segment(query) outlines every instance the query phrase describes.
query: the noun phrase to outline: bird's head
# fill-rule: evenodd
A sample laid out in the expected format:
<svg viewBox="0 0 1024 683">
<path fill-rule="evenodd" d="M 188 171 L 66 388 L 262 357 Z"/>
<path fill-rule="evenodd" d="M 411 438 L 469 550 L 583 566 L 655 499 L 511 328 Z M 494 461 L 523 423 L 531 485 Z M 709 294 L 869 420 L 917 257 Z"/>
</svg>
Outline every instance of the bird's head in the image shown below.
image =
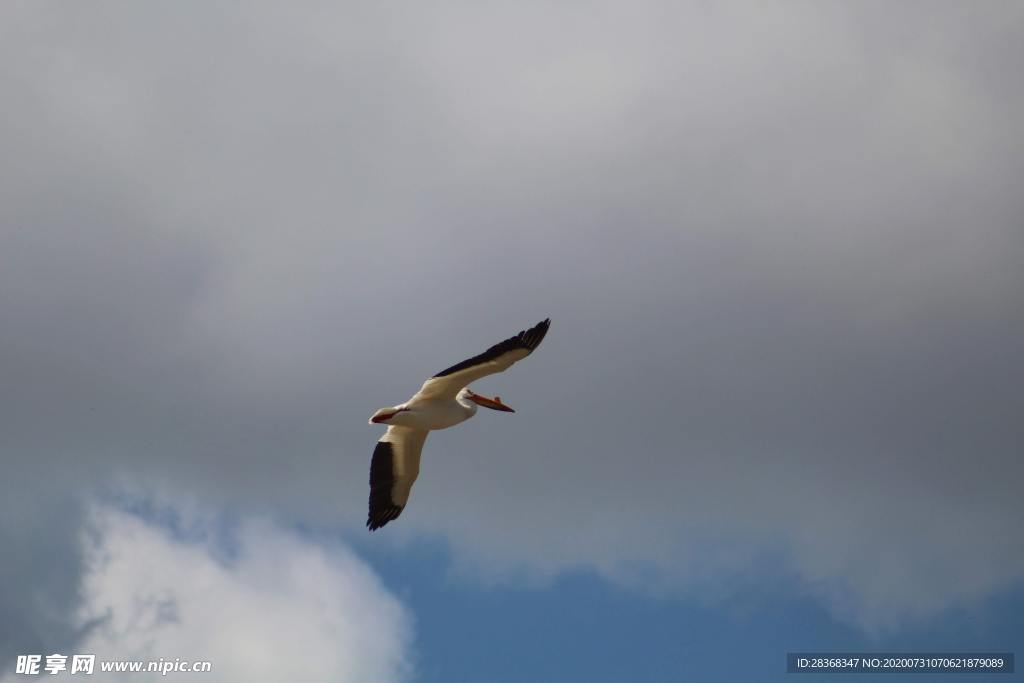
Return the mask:
<svg viewBox="0 0 1024 683">
<path fill-rule="evenodd" d="M 460 391 L 459 396 L 462 399 L 471 401 L 477 405 L 495 410 L 506 412 L 516 412 L 512 408 L 502 403 L 499 397 L 490 398 L 477 394 L 467 387 Z"/>
</svg>

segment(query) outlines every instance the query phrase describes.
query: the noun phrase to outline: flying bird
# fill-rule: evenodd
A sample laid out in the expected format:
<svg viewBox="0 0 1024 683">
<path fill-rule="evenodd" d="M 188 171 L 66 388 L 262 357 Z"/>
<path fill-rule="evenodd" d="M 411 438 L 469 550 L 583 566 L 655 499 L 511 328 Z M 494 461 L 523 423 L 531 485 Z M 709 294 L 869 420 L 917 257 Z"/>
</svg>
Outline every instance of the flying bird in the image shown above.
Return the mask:
<svg viewBox="0 0 1024 683">
<path fill-rule="evenodd" d="M 386 424 L 389 428 L 376 445 L 371 459 L 370 476 L 369 511 L 366 525 L 371 532 L 398 518 L 407 503 L 412 486 L 419 473 L 421 453 L 428 431 L 448 428 L 474 417 L 478 405 L 498 411 L 516 412 L 500 401 L 500 397 L 489 398 L 475 393 L 468 386 L 472 381 L 503 371 L 532 353 L 545 337 L 550 325 L 550 318 L 491 347 L 482 353 L 443 370 L 426 381 L 415 395 L 405 403 L 378 410 L 369 420 L 370 424 Z"/>
</svg>

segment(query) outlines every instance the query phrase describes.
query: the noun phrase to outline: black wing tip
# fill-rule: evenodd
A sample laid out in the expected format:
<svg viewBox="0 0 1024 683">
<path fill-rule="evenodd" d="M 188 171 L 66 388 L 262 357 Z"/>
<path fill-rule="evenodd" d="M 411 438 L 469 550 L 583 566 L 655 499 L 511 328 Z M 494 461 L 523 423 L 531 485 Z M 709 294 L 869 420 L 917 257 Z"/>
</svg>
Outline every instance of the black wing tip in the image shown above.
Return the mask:
<svg viewBox="0 0 1024 683">
<path fill-rule="evenodd" d="M 369 531 L 373 531 L 385 525 L 399 516 L 403 508 L 392 501 L 391 496 L 391 489 L 395 481 L 393 460 L 394 456 L 392 444 L 386 441 L 378 441 L 375 447 L 371 461 L 370 474 L 370 482 L 369 509 L 366 524 Z"/>
<path fill-rule="evenodd" d="M 519 336 L 523 342 L 523 345 L 527 347 L 530 351 L 534 350 L 539 345 L 546 335 L 550 326 L 550 318 L 547 318 L 528 330 L 522 331 Z"/>
<path fill-rule="evenodd" d="M 368 531 L 372 532 L 384 526 L 389 522 L 398 518 L 403 510 L 403 506 L 393 505 L 373 510 L 367 518 L 366 525 Z"/>
<path fill-rule="evenodd" d="M 493 346 L 483 353 L 452 366 L 434 375 L 434 378 L 443 377 L 494 358 L 506 352 L 517 349 L 525 349 L 532 353 L 543 340 L 550 326 L 550 318 L 547 318 L 533 327 L 519 332 L 515 335 Z"/>
</svg>

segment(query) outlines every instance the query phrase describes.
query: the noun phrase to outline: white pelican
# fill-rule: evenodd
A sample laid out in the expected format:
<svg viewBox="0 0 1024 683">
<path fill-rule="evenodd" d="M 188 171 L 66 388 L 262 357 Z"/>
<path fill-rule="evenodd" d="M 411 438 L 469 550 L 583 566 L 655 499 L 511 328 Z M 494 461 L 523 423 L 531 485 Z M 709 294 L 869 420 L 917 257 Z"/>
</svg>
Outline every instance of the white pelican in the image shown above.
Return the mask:
<svg viewBox="0 0 1024 683">
<path fill-rule="evenodd" d="M 370 424 L 389 424 L 386 434 L 378 442 L 373 453 L 370 470 L 369 514 L 366 524 L 370 531 L 376 530 L 399 516 L 407 503 L 411 488 L 418 475 L 422 448 L 429 431 L 451 427 L 474 416 L 478 405 L 500 411 L 515 412 L 496 396 L 492 399 L 474 393 L 467 385 L 480 378 L 503 371 L 530 354 L 543 340 L 550 326 L 550 319 L 546 319 L 535 326 L 497 344 L 480 354 L 447 368 L 426 381 L 415 395 L 403 404 L 378 410 L 369 420 Z"/>
</svg>

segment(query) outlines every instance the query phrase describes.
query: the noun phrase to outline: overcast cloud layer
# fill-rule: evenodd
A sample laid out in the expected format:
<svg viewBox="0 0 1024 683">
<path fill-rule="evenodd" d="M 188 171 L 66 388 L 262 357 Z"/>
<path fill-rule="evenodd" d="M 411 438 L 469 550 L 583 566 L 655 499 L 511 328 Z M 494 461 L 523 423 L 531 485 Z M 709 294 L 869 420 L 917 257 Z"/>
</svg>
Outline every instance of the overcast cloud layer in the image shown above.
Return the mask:
<svg viewBox="0 0 1024 683">
<path fill-rule="evenodd" d="M 563 4 L 528 3 L 378 6 L 176 3 L 172 5 L 7 3 L 0 12 L 0 363 L 4 376 L 0 405 L 2 542 L 20 550 L 1 570 L 4 584 L 24 589 L 4 595 L 4 655 L 77 635 L 63 613 L 84 574 L 77 509 L 113 480 L 133 488 L 185 491 L 207 504 L 358 530 L 365 517 L 367 465 L 377 433 L 365 421 L 375 409 L 407 399 L 424 378 L 549 315 L 553 329 L 539 352 L 510 372 L 479 384 L 517 408 L 517 415 L 489 414 L 427 440 L 424 468 L 407 512 L 375 541 L 428 536 L 450 542 L 462 567 L 483 580 L 547 577 L 576 567 L 673 591 L 725 591 L 775 566 L 865 628 L 893 627 L 1016 585 L 1024 575 L 1021 429 L 1024 164 L 1021 9 L 1013 3 Z"/>
</svg>

